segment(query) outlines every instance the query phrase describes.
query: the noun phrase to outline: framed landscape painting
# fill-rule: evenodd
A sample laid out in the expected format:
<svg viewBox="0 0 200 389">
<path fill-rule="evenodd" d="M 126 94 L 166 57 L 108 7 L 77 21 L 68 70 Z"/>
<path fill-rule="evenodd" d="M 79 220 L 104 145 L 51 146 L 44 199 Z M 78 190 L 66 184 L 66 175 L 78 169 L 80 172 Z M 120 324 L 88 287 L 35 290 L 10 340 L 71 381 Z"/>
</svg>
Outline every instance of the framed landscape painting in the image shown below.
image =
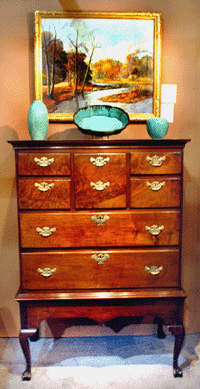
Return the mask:
<svg viewBox="0 0 200 389">
<path fill-rule="evenodd" d="M 78 109 L 94 105 L 107 105 L 121 108 L 128 113 L 130 121 L 144 121 L 160 114 L 161 41 L 161 15 L 157 13 L 133 13 L 81 12 L 45 12 L 35 11 L 35 99 L 43 101 L 48 110 L 50 121 L 73 121 L 73 115 Z"/>
</svg>

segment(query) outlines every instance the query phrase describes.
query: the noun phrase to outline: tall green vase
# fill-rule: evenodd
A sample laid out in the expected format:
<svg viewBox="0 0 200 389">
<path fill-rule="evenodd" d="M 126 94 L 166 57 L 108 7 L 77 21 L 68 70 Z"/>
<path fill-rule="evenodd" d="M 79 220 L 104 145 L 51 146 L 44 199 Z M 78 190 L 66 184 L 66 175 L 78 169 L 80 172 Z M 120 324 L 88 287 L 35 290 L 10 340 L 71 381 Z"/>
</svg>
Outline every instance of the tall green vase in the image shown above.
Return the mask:
<svg viewBox="0 0 200 389">
<path fill-rule="evenodd" d="M 49 122 L 47 109 L 45 105 L 42 101 L 38 100 L 35 100 L 30 107 L 28 114 L 28 127 L 30 136 L 32 140 L 44 140 L 46 137 L 48 129 Z"/>
</svg>

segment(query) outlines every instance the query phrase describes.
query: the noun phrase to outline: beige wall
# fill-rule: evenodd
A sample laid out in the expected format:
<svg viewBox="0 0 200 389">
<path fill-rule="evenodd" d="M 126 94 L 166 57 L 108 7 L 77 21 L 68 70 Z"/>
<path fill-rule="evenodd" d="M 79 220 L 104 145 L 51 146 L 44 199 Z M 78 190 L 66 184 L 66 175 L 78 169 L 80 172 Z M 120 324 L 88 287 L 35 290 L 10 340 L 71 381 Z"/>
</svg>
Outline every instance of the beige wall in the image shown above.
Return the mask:
<svg viewBox="0 0 200 389">
<path fill-rule="evenodd" d="M 29 139 L 27 124 L 27 116 L 28 110 L 34 98 L 33 63 L 33 11 L 38 10 L 60 10 L 127 11 L 161 12 L 163 18 L 162 83 L 168 84 L 172 83 L 177 84 L 178 91 L 174 123 L 170 125 L 167 138 L 191 138 L 191 142 L 185 148 L 184 179 L 183 249 L 183 285 L 188 294 L 185 312 L 185 324 L 187 333 L 200 332 L 200 302 L 199 219 L 198 213 L 200 204 L 199 193 L 200 177 L 199 134 L 200 128 L 199 97 L 200 79 L 199 64 L 200 31 L 199 27 L 200 5 L 199 0 L 142 0 L 138 1 L 128 0 L 108 0 L 104 1 L 96 0 L 67 0 L 25 0 L 0 0 L 0 40 L 1 44 L 0 57 L 0 84 L 1 88 L 0 103 L 0 141 L 1 145 L 0 159 L 1 163 L 0 176 L 0 336 L 17 336 L 19 329 L 19 313 L 18 304 L 13 300 L 19 284 L 17 212 L 15 180 L 14 153 L 11 146 L 7 144 L 6 140 L 23 139 Z M 82 137 L 74 124 L 50 123 L 47 137 L 72 138 Z M 131 124 L 126 130 L 116 137 L 133 139 L 138 138 L 148 138 L 145 124 Z M 71 335 L 96 335 L 113 334 L 107 329 L 101 329 L 94 327 L 74 328 L 65 332 L 66 336 Z M 142 327 L 142 330 L 130 326 L 128 330 L 124 330 L 120 333 L 151 333 L 152 327 Z M 45 329 L 47 335 L 49 330 Z"/>
</svg>

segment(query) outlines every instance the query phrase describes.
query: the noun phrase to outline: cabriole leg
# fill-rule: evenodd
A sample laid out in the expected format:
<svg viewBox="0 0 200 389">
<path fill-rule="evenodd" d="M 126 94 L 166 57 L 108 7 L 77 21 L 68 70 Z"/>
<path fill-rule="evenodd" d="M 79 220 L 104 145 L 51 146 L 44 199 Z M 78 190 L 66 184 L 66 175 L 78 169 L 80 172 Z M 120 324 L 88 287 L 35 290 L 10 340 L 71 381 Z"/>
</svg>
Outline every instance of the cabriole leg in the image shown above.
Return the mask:
<svg viewBox="0 0 200 389">
<path fill-rule="evenodd" d="M 182 377 L 183 375 L 183 373 L 181 369 L 178 365 L 178 359 L 184 339 L 185 335 L 184 325 L 169 325 L 168 328 L 173 335 L 175 335 L 174 353 L 173 356 L 173 371 L 174 377 Z"/>
<path fill-rule="evenodd" d="M 22 375 L 22 379 L 25 380 L 30 380 L 31 378 L 31 360 L 30 349 L 28 340 L 29 338 L 37 333 L 37 329 L 21 329 L 19 336 L 19 339 L 22 350 L 26 361 L 26 369 Z"/>
</svg>

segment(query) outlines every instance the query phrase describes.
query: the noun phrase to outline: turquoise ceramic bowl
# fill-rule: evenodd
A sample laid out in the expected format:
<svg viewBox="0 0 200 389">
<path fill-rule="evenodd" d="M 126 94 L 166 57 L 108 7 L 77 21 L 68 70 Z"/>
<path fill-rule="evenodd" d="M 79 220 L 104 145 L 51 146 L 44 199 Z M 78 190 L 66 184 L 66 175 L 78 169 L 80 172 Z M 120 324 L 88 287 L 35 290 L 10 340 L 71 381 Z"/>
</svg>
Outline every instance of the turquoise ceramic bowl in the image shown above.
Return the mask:
<svg viewBox="0 0 200 389">
<path fill-rule="evenodd" d="M 157 117 L 153 118 L 151 118 L 147 120 L 147 129 L 148 133 L 152 138 L 157 139 L 161 139 L 165 137 L 168 131 L 169 125 L 169 124 L 168 120 L 163 118 Z"/>
<path fill-rule="evenodd" d="M 115 107 L 104 105 L 93 105 L 88 107 L 79 109 L 74 115 L 74 122 L 82 132 L 91 134 L 97 136 L 104 136 L 112 134 L 121 131 L 128 125 L 129 121 L 129 117 L 127 113 L 123 109 Z"/>
</svg>

